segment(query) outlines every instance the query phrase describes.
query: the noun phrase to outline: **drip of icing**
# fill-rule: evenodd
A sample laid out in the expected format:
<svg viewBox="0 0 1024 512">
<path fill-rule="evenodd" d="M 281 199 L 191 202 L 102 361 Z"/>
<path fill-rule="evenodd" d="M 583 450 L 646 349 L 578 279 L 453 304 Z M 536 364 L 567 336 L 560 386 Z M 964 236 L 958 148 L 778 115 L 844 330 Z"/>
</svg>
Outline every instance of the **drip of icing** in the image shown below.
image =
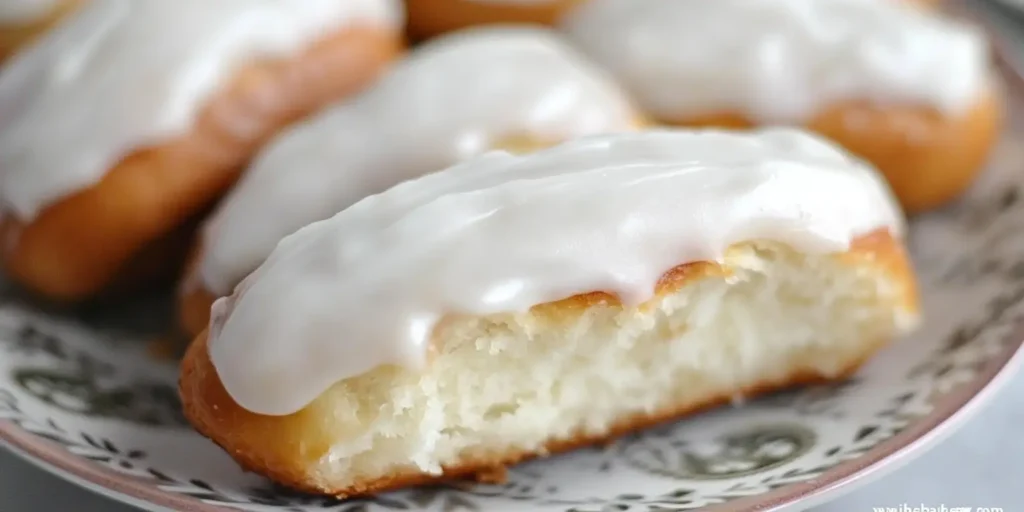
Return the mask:
<svg viewBox="0 0 1024 512">
<path fill-rule="evenodd" d="M 61 4 L 63 0 L 3 0 L 0 4 L 0 25 L 30 23 L 40 19 L 52 12 Z"/>
<path fill-rule="evenodd" d="M 91 0 L 70 18 L 18 56 L 0 74 L 0 206 L 27 221 L 59 199 L 97 183 L 122 157 L 134 150 L 187 133 L 207 98 L 242 66 L 257 59 L 293 56 L 329 33 L 349 24 L 367 23 L 398 27 L 404 14 L 396 0 Z"/>
<path fill-rule="evenodd" d="M 203 254 L 198 269 L 202 286 L 222 296 L 262 262 L 281 238 L 314 221 L 325 219 L 363 198 L 410 178 L 445 167 L 481 153 L 508 137 L 523 136 L 549 144 L 589 134 L 631 130 L 639 117 L 625 94 L 605 74 L 588 63 L 550 30 L 527 28 L 485 28 L 469 30 L 432 41 L 398 65 L 377 85 L 353 101 L 347 102 L 287 132 L 266 149 L 204 228 Z"/>
<path fill-rule="evenodd" d="M 682 121 L 704 115 L 739 112 L 761 122 L 800 122 L 836 102 L 864 100 L 881 103 L 922 104 L 952 116 L 972 107 L 987 85 L 989 74 L 988 48 L 984 36 L 972 28 L 898 0 L 593 0 L 572 11 L 562 23 L 566 32 L 590 56 L 613 71 L 647 109 L 661 118 Z"/>
<path fill-rule="evenodd" d="M 719 260 L 730 244 L 757 239 L 777 240 L 809 253 L 846 251 L 854 238 L 884 226 L 901 235 L 903 218 L 884 181 L 873 170 L 826 141 L 797 131 L 774 129 L 756 132 L 658 131 L 588 137 L 522 157 L 497 151 L 368 197 L 331 218 L 307 226 L 284 239 L 258 270 L 246 278 L 232 296 L 216 301 L 210 332 L 210 356 L 226 389 L 242 407 L 261 414 L 282 415 L 300 410 L 333 384 L 389 363 L 421 368 L 435 323 L 449 313 L 476 315 L 526 311 L 533 306 L 592 291 L 613 292 L 628 306 L 651 299 L 658 279 L 672 267 L 692 261 Z"/>
</svg>

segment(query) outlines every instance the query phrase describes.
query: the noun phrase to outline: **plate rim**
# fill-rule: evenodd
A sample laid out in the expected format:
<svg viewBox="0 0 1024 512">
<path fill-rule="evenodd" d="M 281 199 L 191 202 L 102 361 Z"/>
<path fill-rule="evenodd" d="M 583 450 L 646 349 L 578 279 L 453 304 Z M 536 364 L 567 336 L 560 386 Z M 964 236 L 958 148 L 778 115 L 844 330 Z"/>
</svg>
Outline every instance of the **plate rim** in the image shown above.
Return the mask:
<svg viewBox="0 0 1024 512">
<path fill-rule="evenodd" d="M 914 421 L 897 434 L 881 442 L 856 458 L 840 463 L 811 480 L 790 484 L 776 490 L 711 506 L 703 510 L 707 512 L 777 512 L 799 503 L 814 500 L 825 502 L 898 468 L 902 467 L 955 432 L 995 397 L 1019 371 L 1024 363 L 1024 321 L 1020 321 L 1007 339 L 1016 340 L 989 361 L 973 380 L 962 384 L 932 403 L 932 411 Z"/>
<path fill-rule="evenodd" d="M 829 501 L 905 465 L 953 433 L 994 398 L 1024 364 L 1024 321 L 1020 321 L 1007 339 L 1015 340 L 990 359 L 972 380 L 961 384 L 934 402 L 929 413 L 913 422 L 903 430 L 853 459 L 840 463 L 808 481 L 790 484 L 772 491 L 702 508 L 705 512 L 775 512 L 812 501 L 818 504 Z M 11 420 L 0 419 L 0 446 L 24 461 L 75 486 L 134 507 L 160 512 L 171 510 L 182 512 L 235 512 L 239 509 L 204 502 L 196 498 L 163 490 L 149 482 L 111 470 L 72 453 L 58 444 L 27 431 Z M 980 27 L 989 38 L 996 66 L 1002 69 L 1002 75 L 1017 92 L 1024 91 L 1024 71 L 1009 58 L 1007 44 L 985 20 L 964 8 L 967 0 L 948 0 L 943 3 Z"/>
<path fill-rule="evenodd" d="M 152 501 L 136 496 L 119 492 L 107 486 L 102 485 L 84 476 L 72 472 L 67 469 L 53 464 L 22 449 L 18 446 L 8 443 L 3 437 L 4 422 L 0 422 L 0 446 L 15 457 L 44 472 L 88 492 L 101 496 L 105 499 L 114 501 L 151 512 L 176 512 Z M 118 477 L 131 478 L 126 475 L 118 475 L 114 474 Z M 53 443 L 57 449 L 63 448 Z"/>
<path fill-rule="evenodd" d="M 1017 372 L 1024 363 L 1024 322 L 1019 322 L 1009 339 L 1015 340 L 990 359 L 973 380 L 961 384 L 932 404 L 932 411 L 912 423 L 904 430 L 880 443 L 856 458 L 840 463 L 812 480 L 787 485 L 775 490 L 703 508 L 707 512 L 777 512 L 802 502 L 825 501 L 905 464 L 954 432 L 991 400 Z M 116 472 L 74 454 L 58 444 L 26 431 L 10 420 L 0 420 L 0 445 L 29 463 L 74 485 L 133 506 L 159 511 L 172 510 L 183 512 L 227 512 L 239 509 L 204 502 L 196 498 L 163 490 L 149 482 Z"/>
</svg>

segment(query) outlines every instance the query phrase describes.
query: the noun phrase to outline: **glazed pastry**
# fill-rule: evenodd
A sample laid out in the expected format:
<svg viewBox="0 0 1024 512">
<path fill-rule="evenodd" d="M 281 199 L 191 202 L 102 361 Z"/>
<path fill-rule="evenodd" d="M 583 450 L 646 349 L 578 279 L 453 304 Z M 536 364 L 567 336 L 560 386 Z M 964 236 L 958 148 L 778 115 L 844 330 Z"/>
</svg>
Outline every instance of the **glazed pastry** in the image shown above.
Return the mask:
<svg viewBox="0 0 1024 512">
<path fill-rule="evenodd" d="M 208 207 L 229 188 L 254 153 L 269 137 L 294 121 L 360 89 L 376 77 L 401 50 L 401 5 L 389 0 L 93 0 L 15 59 L 0 74 L 0 207 L 3 211 L 3 261 L 12 278 L 45 297 L 71 302 L 96 296 L 123 278 L 140 285 L 146 278 L 125 269 L 166 267 L 132 260 Z"/>
<path fill-rule="evenodd" d="M 405 0 L 408 13 L 408 30 L 413 37 L 421 39 L 460 29 L 478 25 L 512 23 L 554 25 L 563 13 L 586 0 Z"/>
<path fill-rule="evenodd" d="M 79 6 L 84 0 L 3 0 L 0 4 L 0 63 L 12 55 L 20 48 L 34 40 Z"/>
<path fill-rule="evenodd" d="M 683 126 L 747 127 L 767 124 L 802 125 L 829 137 L 880 168 L 908 212 L 917 212 L 941 206 L 965 191 L 982 167 L 998 135 L 1001 112 L 985 39 L 973 28 L 901 2 L 873 0 L 715 0 L 593 0 L 566 16 L 564 30 L 590 56 L 614 72 L 652 117 Z"/>
<path fill-rule="evenodd" d="M 217 300 L 210 329 L 195 340 L 184 359 L 180 383 L 185 412 L 192 423 L 247 468 L 299 489 L 344 497 L 458 476 L 491 475 L 515 461 L 593 443 L 708 406 L 800 383 L 836 379 L 851 374 L 879 348 L 914 327 L 919 316 L 914 281 L 902 244 L 903 223 L 898 207 L 879 174 L 829 143 L 797 131 L 776 129 L 758 132 L 656 131 L 589 137 L 521 157 L 499 151 L 397 186 L 286 237 L 259 269 L 245 279 L 232 296 Z"/>
<path fill-rule="evenodd" d="M 201 246 L 182 287 L 181 318 L 186 332 L 194 336 L 207 327 L 212 299 L 229 294 L 236 284 L 261 263 L 281 238 L 312 222 L 329 217 L 359 200 L 396 184 L 495 148 L 527 151 L 584 135 L 631 130 L 640 125 L 639 115 L 621 89 L 547 28 L 474 28 L 437 39 L 419 48 L 373 87 L 353 101 L 343 103 L 280 136 L 260 156 L 204 227 Z"/>
<path fill-rule="evenodd" d="M 556 25 L 564 14 L 576 6 L 584 3 L 590 0 L 405 0 L 409 17 L 408 30 L 414 38 L 423 39 L 447 32 L 478 25 L 510 23 L 550 25 Z M 938 0 L 878 0 L 885 1 L 905 2 L 922 6 L 931 6 Z"/>
</svg>

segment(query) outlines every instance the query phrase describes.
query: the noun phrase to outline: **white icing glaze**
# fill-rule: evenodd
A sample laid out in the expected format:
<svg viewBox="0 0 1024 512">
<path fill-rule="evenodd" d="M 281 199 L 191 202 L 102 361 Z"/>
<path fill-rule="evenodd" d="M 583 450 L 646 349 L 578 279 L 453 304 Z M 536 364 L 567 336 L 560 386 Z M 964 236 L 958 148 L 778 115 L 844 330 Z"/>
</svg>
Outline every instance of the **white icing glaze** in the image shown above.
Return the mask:
<svg viewBox="0 0 1024 512">
<path fill-rule="evenodd" d="M 901 214 L 884 181 L 871 169 L 825 141 L 797 131 L 774 129 L 757 132 L 656 131 L 589 137 L 526 156 L 495 152 L 368 197 L 329 219 L 311 224 L 284 239 L 259 269 L 244 280 L 233 296 L 216 301 L 210 331 L 210 356 L 228 392 L 243 407 L 260 414 L 281 415 L 298 411 L 334 383 L 390 363 L 420 369 L 435 323 L 449 313 L 477 315 L 525 311 L 532 306 L 592 291 L 615 292 L 626 305 L 636 305 L 651 298 L 660 275 L 681 263 L 720 259 L 728 245 L 754 239 L 776 240 L 813 254 L 847 250 L 854 237 L 888 226 L 897 237 L 903 230 Z"/>
<path fill-rule="evenodd" d="M 298 53 L 317 40 L 348 24 L 369 23 L 398 27 L 403 14 L 398 0 L 93 0 L 39 42 L 20 54 L 0 74 L 0 206 L 28 220 L 42 209 L 65 196 L 97 183 L 122 157 L 136 149 L 167 140 L 188 131 L 207 98 L 245 63 L 264 58 L 284 58 Z"/>
<path fill-rule="evenodd" d="M 7 24 L 16 24 L 29 23 L 35 21 L 44 17 L 55 9 L 64 0 L 2 0 L 0 3 L 0 25 Z"/>
<path fill-rule="evenodd" d="M 416 51 L 367 92 L 289 131 L 268 147 L 204 228 L 204 250 L 199 267 L 200 285 L 222 296 L 263 261 L 280 239 L 311 222 L 327 218 L 359 200 L 398 183 L 482 153 L 508 136 L 524 136 L 550 144 L 589 134 L 623 131 L 635 128 L 638 115 L 622 90 L 550 30 L 535 28 L 478 28 L 437 39 Z"/>
<path fill-rule="evenodd" d="M 663 119 L 684 120 L 696 116 L 726 112 L 740 113 L 765 122 L 801 122 L 836 101 L 851 100 L 927 105 L 952 116 L 972 107 L 987 85 L 989 74 L 988 47 L 980 31 L 898 0 L 593 0 L 570 12 L 562 27 L 584 51 L 613 71 L 647 109 Z"/>
</svg>

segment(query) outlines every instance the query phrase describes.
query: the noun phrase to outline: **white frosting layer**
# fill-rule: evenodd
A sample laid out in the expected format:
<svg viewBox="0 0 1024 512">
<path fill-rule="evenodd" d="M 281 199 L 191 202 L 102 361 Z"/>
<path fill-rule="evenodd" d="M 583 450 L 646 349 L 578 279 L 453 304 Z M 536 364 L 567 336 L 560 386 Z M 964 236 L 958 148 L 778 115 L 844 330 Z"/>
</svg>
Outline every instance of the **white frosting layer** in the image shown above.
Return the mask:
<svg viewBox="0 0 1024 512">
<path fill-rule="evenodd" d="M 656 131 L 585 138 L 527 156 L 495 152 L 367 198 L 327 220 L 312 224 L 283 239 L 264 264 L 238 287 L 235 294 L 214 304 L 209 354 L 227 390 L 241 406 L 257 413 L 281 416 L 301 409 L 334 383 L 390 363 L 421 368 L 434 325 L 449 312 L 476 315 L 526 311 L 532 306 L 592 291 L 614 292 L 628 306 L 649 300 L 661 275 L 681 263 L 720 259 L 728 245 L 761 238 L 783 242 L 808 253 L 844 252 L 855 237 L 885 226 L 902 234 L 901 214 L 885 183 L 875 172 L 828 143 L 796 131 L 776 129 L 758 132 L 722 132 Z"/>
<path fill-rule="evenodd" d="M 989 64 L 987 44 L 980 31 L 898 0 L 593 0 L 567 15 L 563 28 L 585 51 L 616 74 L 648 110 L 660 117 L 679 121 L 699 115 L 727 112 L 740 113 L 765 122 L 801 122 L 832 103 L 847 100 L 926 105 L 952 115 L 970 108 L 987 85 Z"/>
<path fill-rule="evenodd" d="M 14 24 L 29 23 L 41 19 L 54 10 L 64 0 L 2 0 L 0 3 L 0 25 L 7 24 Z"/>
<path fill-rule="evenodd" d="M 528 28 L 480 28 L 437 39 L 414 52 L 368 92 L 288 132 L 267 148 L 204 228 L 204 252 L 198 268 L 202 286 L 220 295 L 228 294 L 234 286 L 264 260 L 281 238 L 314 221 L 327 218 L 357 201 L 400 182 L 448 166 L 485 151 L 512 135 L 553 143 L 589 134 L 631 130 L 639 117 L 622 90 L 549 30 Z"/>
<path fill-rule="evenodd" d="M 245 64 L 262 58 L 284 58 L 297 54 L 317 40 L 349 24 L 370 23 L 398 27 L 404 13 L 396 0 L 92 0 L 72 17 L 12 61 L 0 74 L 0 206 L 28 220 L 54 201 L 97 183 L 122 157 L 136 149 L 165 141 L 188 131 L 209 96 Z"/>
</svg>

